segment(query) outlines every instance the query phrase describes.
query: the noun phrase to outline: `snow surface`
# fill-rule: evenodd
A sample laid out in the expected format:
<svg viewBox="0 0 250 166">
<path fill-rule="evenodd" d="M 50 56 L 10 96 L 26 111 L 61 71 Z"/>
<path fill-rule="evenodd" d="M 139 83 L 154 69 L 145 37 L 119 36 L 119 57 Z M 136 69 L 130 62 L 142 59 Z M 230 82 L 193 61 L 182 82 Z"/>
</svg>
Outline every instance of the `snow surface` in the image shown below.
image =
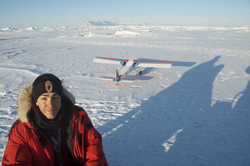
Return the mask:
<svg viewBox="0 0 250 166">
<path fill-rule="evenodd" d="M 64 80 L 65 87 L 76 96 L 77 104 L 82 106 L 87 112 L 96 128 L 103 135 L 103 144 L 107 159 L 110 166 L 166 166 L 223 166 L 250 166 L 250 84 L 249 80 L 250 68 L 250 27 L 225 27 L 159 26 L 96 26 L 83 25 L 76 27 L 64 27 L 54 28 L 46 27 L 41 29 L 33 28 L 22 29 L 6 28 L 0 28 L 0 152 L 1 160 L 8 140 L 8 132 L 17 117 L 17 101 L 21 83 L 28 82 L 32 83 L 37 76 L 43 73 L 52 73 Z M 131 83 L 122 83 L 117 86 L 112 82 L 100 78 L 104 76 L 114 76 L 119 66 L 93 63 L 93 59 L 98 56 L 133 59 L 142 58 L 172 61 L 174 65 L 169 69 L 144 68 L 141 76 L 134 72 L 130 74 L 139 79 Z"/>
</svg>

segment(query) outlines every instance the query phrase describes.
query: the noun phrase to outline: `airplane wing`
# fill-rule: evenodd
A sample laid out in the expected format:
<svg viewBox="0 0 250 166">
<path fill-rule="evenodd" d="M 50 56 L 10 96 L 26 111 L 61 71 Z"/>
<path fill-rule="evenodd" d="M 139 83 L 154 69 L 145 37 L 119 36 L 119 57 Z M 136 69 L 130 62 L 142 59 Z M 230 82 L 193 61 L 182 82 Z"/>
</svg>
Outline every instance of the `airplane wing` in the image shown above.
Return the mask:
<svg viewBox="0 0 250 166">
<path fill-rule="evenodd" d="M 170 68 L 172 64 L 172 62 L 163 61 L 151 60 L 143 60 L 137 59 L 139 60 L 134 60 L 134 62 L 133 66 L 138 67 L 149 67 L 164 68 Z"/>
<path fill-rule="evenodd" d="M 93 61 L 93 62 L 102 63 L 110 64 L 121 65 L 125 66 L 126 64 L 129 60 L 125 59 L 110 58 L 104 57 L 95 57 Z"/>
</svg>

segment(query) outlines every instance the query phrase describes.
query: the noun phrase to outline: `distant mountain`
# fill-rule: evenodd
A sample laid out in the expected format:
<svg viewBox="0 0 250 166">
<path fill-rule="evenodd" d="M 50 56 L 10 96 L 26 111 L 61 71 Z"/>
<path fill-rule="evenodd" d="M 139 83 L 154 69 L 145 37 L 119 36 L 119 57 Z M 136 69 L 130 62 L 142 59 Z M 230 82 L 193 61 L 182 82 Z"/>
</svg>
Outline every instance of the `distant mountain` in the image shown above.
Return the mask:
<svg viewBox="0 0 250 166">
<path fill-rule="evenodd" d="M 147 24 L 144 23 L 140 23 L 126 22 L 122 22 L 118 23 L 113 21 L 88 21 L 84 22 L 81 26 L 142 26 Z"/>
<path fill-rule="evenodd" d="M 119 25 L 115 22 L 111 21 L 87 21 L 82 24 L 84 26 L 115 26 Z"/>
</svg>

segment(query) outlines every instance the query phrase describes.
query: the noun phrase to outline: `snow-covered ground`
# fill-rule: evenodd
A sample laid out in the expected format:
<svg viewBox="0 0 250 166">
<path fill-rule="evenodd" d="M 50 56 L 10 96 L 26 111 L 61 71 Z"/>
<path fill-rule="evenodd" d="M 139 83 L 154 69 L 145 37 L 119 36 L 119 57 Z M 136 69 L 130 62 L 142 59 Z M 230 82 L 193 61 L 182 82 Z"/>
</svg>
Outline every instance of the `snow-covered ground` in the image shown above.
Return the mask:
<svg viewBox="0 0 250 166">
<path fill-rule="evenodd" d="M 46 27 L 41 29 L 31 28 L 18 30 L 13 28 L 0 28 L 0 150 L 0 161 L 4 152 L 8 139 L 8 133 L 13 122 L 18 118 L 16 101 L 20 90 L 20 84 L 27 82 L 32 83 L 37 76 L 43 73 L 52 73 L 64 80 L 65 87 L 76 96 L 77 104 L 82 106 L 87 112 L 98 131 L 102 134 L 105 153 L 110 166 L 190 166 L 250 166 L 250 84 L 249 80 L 250 68 L 250 26 L 238 27 L 145 26 L 95 26 L 83 25 L 78 27 L 66 27 L 54 28 Z M 122 83 L 117 86 L 112 82 L 100 78 L 104 76 L 114 76 L 118 66 L 94 63 L 92 61 L 97 56 L 132 59 L 143 58 L 172 61 L 174 65 L 169 69 L 144 68 L 142 77 L 133 72 L 138 79 L 132 83 Z"/>
</svg>

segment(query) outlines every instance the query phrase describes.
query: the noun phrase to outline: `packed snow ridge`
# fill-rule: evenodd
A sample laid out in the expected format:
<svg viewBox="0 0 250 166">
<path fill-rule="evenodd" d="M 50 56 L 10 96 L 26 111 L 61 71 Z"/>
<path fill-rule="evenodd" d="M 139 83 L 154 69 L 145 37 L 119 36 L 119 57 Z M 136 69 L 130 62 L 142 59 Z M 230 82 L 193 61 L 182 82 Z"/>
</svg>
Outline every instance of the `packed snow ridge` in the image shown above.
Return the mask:
<svg viewBox="0 0 250 166">
<path fill-rule="evenodd" d="M 138 36 L 138 33 L 130 31 L 120 30 L 119 30 L 113 35 L 120 36 Z"/>
</svg>

